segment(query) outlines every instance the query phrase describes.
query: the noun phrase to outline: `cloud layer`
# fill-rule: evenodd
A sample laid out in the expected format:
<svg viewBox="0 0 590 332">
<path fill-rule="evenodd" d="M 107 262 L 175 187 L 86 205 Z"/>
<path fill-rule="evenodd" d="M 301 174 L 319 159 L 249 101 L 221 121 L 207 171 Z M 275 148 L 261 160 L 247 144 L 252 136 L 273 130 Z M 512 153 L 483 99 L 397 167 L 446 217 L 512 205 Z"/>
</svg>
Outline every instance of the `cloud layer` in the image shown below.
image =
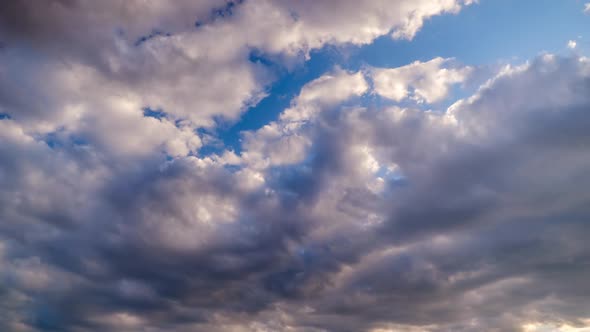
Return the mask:
<svg viewBox="0 0 590 332">
<path fill-rule="evenodd" d="M 588 325 L 590 261 L 588 218 L 589 185 L 590 59 L 544 55 L 519 66 L 506 66 L 469 96 L 458 100 L 447 109 L 439 108 L 476 69 L 452 59 L 436 58 L 395 68 L 364 68 L 356 73 L 337 67 L 305 85 L 275 120 L 258 129 L 242 133 L 241 149 L 204 156 L 199 150 L 211 142 L 208 132 L 220 121 L 238 121 L 241 114 L 265 96 L 277 73 L 251 56 L 260 54 L 288 70 L 296 70 L 312 51 L 326 45 L 369 44 L 377 37 L 412 38 L 430 16 L 459 10 L 472 1 L 437 0 L 411 1 L 297 1 L 193 1 L 169 2 L 14 1 L 2 11 L 0 69 L 0 331 L 318 331 L 534 331 L 581 328 Z"/>
</svg>

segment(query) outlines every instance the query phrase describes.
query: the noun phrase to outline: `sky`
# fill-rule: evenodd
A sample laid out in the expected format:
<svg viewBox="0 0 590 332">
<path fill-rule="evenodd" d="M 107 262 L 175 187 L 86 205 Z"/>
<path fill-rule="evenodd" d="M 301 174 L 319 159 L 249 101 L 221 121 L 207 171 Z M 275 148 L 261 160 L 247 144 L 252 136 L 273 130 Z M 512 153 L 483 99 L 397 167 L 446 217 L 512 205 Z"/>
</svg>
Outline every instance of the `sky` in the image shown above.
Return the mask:
<svg viewBox="0 0 590 332">
<path fill-rule="evenodd" d="M 0 330 L 20 332 L 58 331 L 189 332 L 395 332 L 498 331 L 517 332 L 590 331 L 590 177 L 590 34 L 590 2 L 574 0 L 298 0 L 103 0 L 12 0 L 0 4 Z"/>
</svg>

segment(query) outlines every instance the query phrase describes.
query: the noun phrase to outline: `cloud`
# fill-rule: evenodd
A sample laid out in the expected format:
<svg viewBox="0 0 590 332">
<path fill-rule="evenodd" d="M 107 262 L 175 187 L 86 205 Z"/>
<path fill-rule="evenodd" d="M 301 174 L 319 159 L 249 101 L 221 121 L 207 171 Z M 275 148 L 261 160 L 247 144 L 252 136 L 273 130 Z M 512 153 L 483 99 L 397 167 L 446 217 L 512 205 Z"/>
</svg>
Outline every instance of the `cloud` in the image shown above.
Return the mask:
<svg viewBox="0 0 590 332">
<path fill-rule="evenodd" d="M 415 62 L 409 65 L 392 69 L 388 69 L 376 68 L 372 69 L 372 77 L 376 93 L 389 99 L 399 102 L 405 99 L 409 98 L 421 103 L 425 102 L 432 103 L 439 101 L 446 97 L 452 84 L 464 82 L 471 70 L 469 67 L 459 68 L 447 68 L 441 67 L 450 61 L 450 59 L 436 58 L 427 62 Z"/>
<path fill-rule="evenodd" d="M 544 55 L 519 66 L 506 66 L 471 96 L 457 101 L 445 111 L 435 109 L 455 85 L 465 81 L 473 69 L 442 57 L 397 68 L 370 68 L 357 72 L 336 68 L 306 84 L 277 119 L 257 130 L 242 133 L 242 149 L 204 156 L 199 151 L 208 142 L 202 129 L 214 130 L 219 121 L 233 121 L 265 95 L 275 73 L 267 65 L 249 59 L 255 51 L 287 68 L 325 45 L 368 44 L 378 37 L 411 38 L 430 16 L 457 11 L 472 1 L 317 1 L 234 1 L 129 2 L 64 0 L 39 3 L 15 0 L 1 14 L 3 47 L 0 58 L 0 133 L 0 330 L 15 331 L 404 331 L 476 331 L 582 327 L 587 325 L 588 306 L 588 170 L 590 61 L 585 57 Z M 418 103 L 433 104 L 434 110 L 422 111 Z"/>
<path fill-rule="evenodd" d="M 577 46 L 577 42 L 573 40 L 569 40 L 567 46 L 570 49 L 575 49 Z"/>
<path fill-rule="evenodd" d="M 590 13 L 590 3 L 587 3 L 583 6 L 585 6 L 584 9 L 584 13 Z"/>
<path fill-rule="evenodd" d="M 445 114 L 391 106 L 379 109 L 364 107 L 358 96 L 369 91 L 363 74 L 337 70 L 309 83 L 273 125 L 284 128 L 303 121 L 296 134 L 308 141 L 302 158 L 260 169 L 247 159 L 248 148 L 240 157 L 229 152 L 222 158 L 181 157 L 164 163 L 146 161 L 116 168 L 99 163 L 101 156 L 91 149 L 76 146 L 52 148 L 30 136 L 9 119 L 1 120 L 3 137 L 2 182 L 2 244 L 3 283 L 11 290 L 2 294 L 2 326 L 15 330 L 83 330 L 120 329 L 134 331 L 143 329 L 184 331 L 217 330 L 371 331 L 392 329 L 453 330 L 518 329 L 540 323 L 579 326 L 588 310 L 584 296 L 587 253 L 585 174 L 590 165 L 582 152 L 588 140 L 586 110 L 590 101 L 584 92 L 590 72 L 587 58 L 544 56 L 522 66 L 506 68 L 471 97 L 458 101 Z M 251 134 L 259 141 L 253 148 L 276 141 L 262 130 Z M 265 158 L 275 152 L 265 150 L 257 152 Z M 323 91 L 335 91 L 325 99 Z"/>
<path fill-rule="evenodd" d="M 292 103 L 290 108 L 281 113 L 279 120 L 268 124 L 255 132 L 248 132 L 244 134 L 244 150 L 243 157 L 246 163 L 256 168 L 264 168 L 270 166 L 293 164 L 303 161 L 307 154 L 307 149 L 312 142 L 303 133 L 310 122 L 315 120 L 320 111 L 338 105 L 354 97 L 359 97 L 368 90 L 368 85 L 362 73 L 349 73 L 342 70 L 337 70 L 332 74 L 325 75 L 305 85 L 298 96 Z"/>
<path fill-rule="evenodd" d="M 9 51 L 3 62 L 13 70 L 6 70 L 3 84 L 8 92 L 16 88 L 10 84 L 23 70 L 28 72 L 25 84 L 38 85 L 40 75 L 48 71 L 56 81 L 43 81 L 53 87 L 63 85 L 62 80 L 72 79 L 73 72 L 92 71 L 97 80 L 107 81 L 125 99 L 130 99 L 144 106 L 163 110 L 174 120 L 189 120 L 193 126 L 215 126 L 215 117 L 235 121 L 241 113 L 265 96 L 265 88 L 272 80 L 273 73 L 260 64 L 249 60 L 250 53 L 257 51 L 286 63 L 328 44 L 366 44 L 393 30 L 410 39 L 427 18 L 441 13 L 458 11 L 464 1 L 399 0 L 384 6 L 381 1 L 366 1 L 359 9 L 357 1 L 340 2 L 336 7 L 332 2 L 246 1 L 207 1 L 196 3 L 188 1 L 172 4 L 157 2 L 145 6 L 143 1 L 129 1 L 122 5 L 115 1 L 106 1 L 96 4 L 73 0 L 69 1 L 48 1 L 38 5 L 25 1 L 15 1 L 3 11 L 3 39 Z M 43 117 L 45 121 L 57 111 L 52 109 L 41 111 L 28 103 L 22 91 L 14 91 L 1 103 L 14 106 L 19 103 L 19 117 L 23 111 L 35 120 Z M 32 56 L 31 52 L 48 56 L 48 60 L 41 56 L 39 68 L 27 69 L 25 58 Z M 39 97 L 49 93 L 63 102 L 52 89 L 35 85 Z M 52 126 L 64 126 L 63 119 L 53 118 Z M 55 105 L 59 111 L 75 108 L 70 105 Z M 89 87 L 86 93 L 100 93 Z M 13 114 L 16 109 L 6 109 L 6 113 Z M 75 93 L 64 88 L 63 94 Z"/>
<path fill-rule="evenodd" d="M 104 296 L 113 301 L 109 312 L 96 316 L 96 311 L 110 308 L 90 301 L 72 316 L 104 327 L 124 319 L 130 326 L 207 330 L 212 323 L 218 326 L 277 329 L 354 331 L 385 328 L 390 324 L 428 327 L 431 331 L 491 328 L 516 329 L 536 321 L 575 323 L 584 318 L 585 301 L 577 296 L 584 288 L 584 262 L 588 257 L 583 221 L 586 214 L 583 175 L 590 165 L 580 151 L 588 139 L 585 129 L 588 97 L 583 93 L 589 71 L 587 59 L 544 56 L 525 66 L 506 69 L 473 96 L 454 104 L 447 113 L 439 114 L 395 107 L 379 110 L 330 104 L 322 107 L 301 135 L 314 143 L 307 150 L 308 159 L 262 172 L 264 184 L 253 191 L 231 189 L 234 175 L 209 161 L 192 158 L 117 183 L 103 195 L 111 221 L 92 233 L 95 239 L 82 245 L 90 255 L 59 263 L 63 267 L 108 286 L 101 290 L 81 289 L 66 296 L 67 302 Z M 340 72 L 310 83 L 296 100 L 334 79 L 351 80 L 358 74 Z M 156 297 L 141 306 L 127 298 L 146 293 Z M 58 246 L 43 259 L 63 260 L 64 252 Z M 162 299 L 172 297 L 178 305 L 172 307 Z M 381 177 L 382 187 L 370 184 Z M 543 98 L 530 98 L 544 90 Z M 552 277 L 559 270 L 560 280 Z"/>
<path fill-rule="evenodd" d="M 364 330 L 389 321 L 414 326 L 430 326 L 429 331 L 454 330 L 519 329 L 524 323 L 551 317 L 575 321 L 584 318 L 584 309 L 579 311 L 570 306 L 576 293 L 585 270 L 574 259 L 570 266 L 570 288 L 552 277 L 552 273 L 563 270 L 565 257 L 584 257 L 588 254 L 585 245 L 572 234 L 580 231 L 586 210 L 582 206 L 587 196 L 582 189 L 571 191 L 570 184 L 588 168 L 588 161 L 578 153 L 588 137 L 582 131 L 588 99 L 583 93 L 588 69 L 587 59 L 544 57 L 524 67 L 509 69 L 483 87 L 478 94 L 453 106 L 445 115 L 395 108 L 374 113 L 369 110 L 339 111 L 339 115 L 326 116 L 330 121 L 314 141 L 319 146 L 316 155 L 330 156 L 326 162 L 331 172 L 318 188 L 316 212 L 326 220 L 322 230 L 308 236 L 325 245 L 329 243 L 330 253 L 337 257 L 342 247 L 350 247 L 355 254 L 366 252 L 366 256 L 350 258 L 333 277 L 316 304 L 307 299 L 305 304 L 313 309 L 313 316 L 297 315 L 299 320 L 331 330 Z M 392 177 L 387 180 L 388 195 L 371 191 L 366 181 L 353 182 L 363 159 L 354 158 L 357 145 L 368 146 L 378 164 L 395 163 L 401 176 Z M 564 248 L 553 255 L 538 257 L 534 253 L 543 252 L 549 247 Z M 531 98 L 539 90 L 550 92 L 539 100 Z M 335 126 L 347 135 L 329 136 Z M 352 235 L 341 235 L 345 224 Z M 556 78 L 562 75 L 568 75 L 567 83 Z M 516 289 L 532 290 L 519 294 Z M 559 288 L 559 295 L 550 291 Z"/>
</svg>

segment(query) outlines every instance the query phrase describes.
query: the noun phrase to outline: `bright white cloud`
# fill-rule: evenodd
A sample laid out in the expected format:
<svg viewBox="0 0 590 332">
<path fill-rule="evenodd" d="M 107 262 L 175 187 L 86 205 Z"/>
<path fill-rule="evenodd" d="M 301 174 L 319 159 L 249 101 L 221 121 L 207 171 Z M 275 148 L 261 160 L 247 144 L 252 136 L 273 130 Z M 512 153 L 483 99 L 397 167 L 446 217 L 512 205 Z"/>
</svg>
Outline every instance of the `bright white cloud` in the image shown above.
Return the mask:
<svg viewBox="0 0 590 332">
<path fill-rule="evenodd" d="M 577 45 L 577 42 L 574 40 L 569 40 L 567 44 L 567 46 L 568 48 L 574 50 L 572 49 L 576 49 Z"/>
<path fill-rule="evenodd" d="M 398 102 L 408 98 L 420 103 L 424 102 L 429 103 L 438 102 L 447 96 L 452 85 L 463 82 L 467 78 L 471 71 L 470 67 L 454 68 L 449 68 L 443 67 L 450 62 L 450 59 L 436 58 L 427 62 L 420 62 L 418 61 L 406 66 L 390 69 L 375 68 L 371 70 L 372 77 L 374 84 L 375 92 L 380 95 Z"/>
</svg>

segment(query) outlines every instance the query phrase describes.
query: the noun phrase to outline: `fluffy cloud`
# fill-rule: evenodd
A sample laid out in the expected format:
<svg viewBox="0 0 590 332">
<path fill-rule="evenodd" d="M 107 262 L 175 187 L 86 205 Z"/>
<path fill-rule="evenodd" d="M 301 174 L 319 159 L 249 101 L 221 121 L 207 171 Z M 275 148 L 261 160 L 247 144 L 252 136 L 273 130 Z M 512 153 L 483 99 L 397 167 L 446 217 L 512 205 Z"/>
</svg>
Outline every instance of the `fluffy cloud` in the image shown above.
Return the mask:
<svg viewBox="0 0 590 332">
<path fill-rule="evenodd" d="M 307 150 L 312 142 L 304 133 L 320 112 L 336 105 L 340 105 L 348 99 L 361 96 L 368 90 L 368 84 L 361 73 L 352 74 L 338 69 L 334 74 L 322 76 L 304 86 L 299 96 L 292 102 L 292 106 L 281 114 L 278 121 L 266 125 L 254 133 L 245 133 L 244 151 L 243 156 L 248 164 L 255 168 L 264 168 L 270 166 L 293 164 L 303 161 L 307 154 Z"/>
<path fill-rule="evenodd" d="M 5 91 L 14 89 L 11 83 L 18 80 L 23 70 L 28 72 L 20 89 L 43 83 L 55 87 L 63 85 L 63 80 L 74 80 L 79 71 L 95 70 L 98 79 L 107 82 L 124 98 L 155 109 L 162 109 L 174 120 L 189 120 L 195 126 L 212 126 L 217 116 L 233 121 L 248 107 L 254 104 L 265 94 L 264 89 L 273 75 L 260 64 L 249 60 L 249 55 L 255 50 L 272 56 L 291 58 L 304 55 L 327 44 L 366 44 L 392 30 L 398 35 L 411 38 L 421 26 L 424 19 L 440 13 L 458 11 L 464 1 L 449 0 L 399 1 L 392 2 L 366 1 L 360 9 L 356 1 L 342 2 L 335 6 L 332 2 L 248 1 L 217 1 L 168 3 L 156 0 L 147 5 L 142 1 L 129 1 L 122 5 L 117 0 L 98 3 L 75 1 L 49 1 L 39 4 L 29 1 L 15 1 L 3 11 L 2 36 L 8 49 L 19 49 L 6 55 L 2 86 L 8 86 Z M 22 116 L 22 112 L 47 121 L 53 111 L 23 104 L 24 110 L 6 109 L 5 113 Z M 3 97 L 4 108 L 27 103 L 22 90 Z M 27 65 L 30 60 L 43 63 L 43 59 L 29 59 L 39 52 L 57 61 L 29 69 Z M 51 88 L 36 86 L 34 92 L 59 100 L 64 99 Z M 84 92 L 102 99 L 105 92 L 88 87 Z M 64 119 L 54 118 L 53 126 L 64 126 Z M 58 106 L 58 113 L 71 107 Z M 51 70 L 48 82 L 44 74 Z M 72 91 L 56 91 L 69 95 Z M 76 27 L 85 26 L 83 32 Z"/>
<path fill-rule="evenodd" d="M 416 62 L 406 66 L 392 69 L 372 69 L 372 76 L 376 93 L 389 99 L 399 102 L 407 98 L 410 98 L 421 103 L 423 102 L 432 103 L 442 100 L 449 93 L 449 89 L 451 85 L 465 81 L 471 70 L 469 67 L 461 68 L 443 68 L 443 65 L 449 62 L 449 59 L 438 58 L 425 62 Z"/>
<path fill-rule="evenodd" d="M 80 330 L 121 329 L 251 331 L 278 330 L 311 331 L 448 330 L 517 329 L 538 326 L 580 326 L 588 310 L 584 296 L 588 251 L 584 221 L 587 215 L 584 176 L 590 165 L 582 150 L 587 140 L 585 111 L 590 103 L 585 90 L 590 72 L 588 59 L 545 56 L 521 67 L 507 67 L 470 98 L 459 101 L 443 114 L 393 106 L 378 110 L 363 107 L 354 97 L 369 91 L 363 74 L 336 71 L 308 84 L 274 125 L 284 127 L 303 120 L 307 125 L 297 133 L 308 141 L 304 158 L 261 169 L 247 159 L 228 152 L 219 159 L 189 157 L 164 164 L 142 164 L 141 172 L 131 173 L 136 168 L 116 170 L 99 166 L 91 149 L 75 146 L 53 149 L 29 136 L 6 119 L 2 120 L 3 146 L 3 230 L 3 279 L 12 290 L 3 295 L 4 327 L 15 330 Z M 275 141 L 260 130 L 254 147 Z M 328 86 L 333 93 L 326 100 L 320 92 Z M 256 185 L 233 186 L 257 178 Z M 237 172 L 223 165 L 240 165 Z"/>
<path fill-rule="evenodd" d="M 97 2 L 69 1 L 15 1 L 2 14 L 2 37 L 6 44 L 0 54 L 0 227 L 0 329 L 11 331 L 403 331 L 507 331 L 584 328 L 588 321 L 588 199 L 588 147 L 590 60 L 582 57 L 542 56 L 521 66 L 507 66 L 470 97 L 455 102 L 448 110 L 422 111 L 415 103 L 436 103 L 451 95 L 451 86 L 463 82 L 473 69 L 440 58 L 396 68 L 372 68 L 355 73 L 337 68 L 306 84 L 278 118 L 261 129 L 244 133 L 240 152 L 226 151 L 207 157 L 197 155 L 205 140 L 195 129 L 214 126 L 216 117 L 232 120 L 263 96 L 273 74 L 269 68 L 248 58 L 253 49 L 283 64 L 327 44 L 364 44 L 390 32 L 396 38 L 411 38 L 430 15 L 455 11 L 472 1 L 342 1 L 290 1 L 184 2 Z"/>
</svg>

